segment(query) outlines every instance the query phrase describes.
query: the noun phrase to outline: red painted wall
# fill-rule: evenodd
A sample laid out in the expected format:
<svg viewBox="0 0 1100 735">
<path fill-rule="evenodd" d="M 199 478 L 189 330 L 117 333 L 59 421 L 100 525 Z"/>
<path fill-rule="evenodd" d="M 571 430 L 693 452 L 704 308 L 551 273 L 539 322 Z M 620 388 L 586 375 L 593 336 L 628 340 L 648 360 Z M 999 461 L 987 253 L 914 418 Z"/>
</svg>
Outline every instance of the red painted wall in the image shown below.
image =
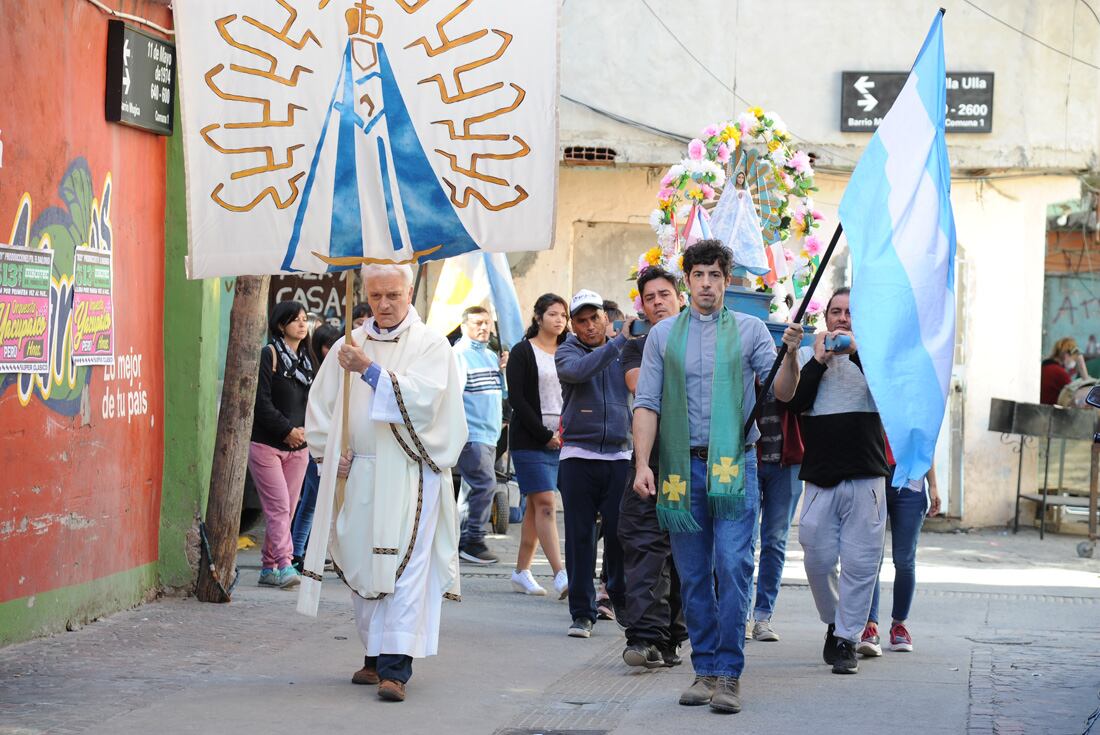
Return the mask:
<svg viewBox="0 0 1100 735">
<path fill-rule="evenodd" d="M 156 561 L 163 453 L 163 363 L 165 139 L 103 120 L 108 17 L 85 0 L 35 0 L 31 2 L 0 2 L 0 242 L 7 242 L 22 208 L 30 206 L 30 247 L 35 247 L 48 226 L 56 241 L 64 229 L 87 241 L 91 207 L 102 220 L 100 234 L 111 238 L 114 262 L 115 367 L 70 368 L 68 343 L 58 346 L 64 371 L 40 383 L 0 374 L 0 596 L 0 603 L 87 581 Z M 63 304 L 72 299 L 65 282 L 73 273 L 72 239 L 55 245 L 55 293 Z M 171 27 L 171 14 L 163 5 L 137 0 L 111 0 L 107 3 Z M 107 397 L 116 399 L 113 415 Z M 109 205 L 103 198 L 109 181 Z M 119 400 L 127 410 L 119 416 Z"/>
</svg>

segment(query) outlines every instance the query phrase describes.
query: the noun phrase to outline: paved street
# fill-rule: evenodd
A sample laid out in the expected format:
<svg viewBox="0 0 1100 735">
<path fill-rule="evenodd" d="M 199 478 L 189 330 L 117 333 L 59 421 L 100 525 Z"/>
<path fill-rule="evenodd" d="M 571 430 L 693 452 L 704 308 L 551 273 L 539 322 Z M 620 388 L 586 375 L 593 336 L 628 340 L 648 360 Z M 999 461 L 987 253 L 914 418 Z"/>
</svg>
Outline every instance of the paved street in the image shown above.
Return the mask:
<svg viewBox="0 0 1100 735">
<path fill-rule="evenodd" d="M 1002 532 L 925 534 L 920 554 L 920 583 L 911 621 L 917 652 L 861 661 L 859 676 L 833 676 L 819 659 L 822 634 L 802 572 L 800 547 L 794 542 L 774 623 L 783 638 L 779 643 L 748 642 L 742 714 L 726 717 L 675 704 L 679 691 L 691 682 L 690 666 L 652 672 L 631 672 L 621 662 L 622 635 L 614 623 L 600 623 L 589 641 L 566 638 L 567 605 L 550 598 L 525 598 L 510 591 L 507 563 L 489 569 L 464 567 L 463 602 L 445 604 L 440 657 L 418 662 L 406 704 L 381 703 L 371 687 L 354 687 L 348 680 L 362 660 L 346 591 L 338 580 L 329 581 L 316 622 L 294 613 L 295 593 L 257 587 L 258 553 L 242 553 L 242 581 L 231 604 L 220 606 L 170 598 L 106 618 L 81 630 L 0 650 L 0 735 L 103 733 L 111 735 L 253 732 L 294 735 L 305 732 L 494 733 L 774 732 L 779 733 L 1040 733 L 1081 734 L 1100 700 L 1100 561 L 1076 558 L 1076 537 L 1049 536 L 1042 543 L 1030 529 L 1016 537 Z M 517 541 L 514 533 L 491 541 L 509 562 Z M 534 571 L 549 585 L 549 569 L 544 565 Z"/>
</svg>

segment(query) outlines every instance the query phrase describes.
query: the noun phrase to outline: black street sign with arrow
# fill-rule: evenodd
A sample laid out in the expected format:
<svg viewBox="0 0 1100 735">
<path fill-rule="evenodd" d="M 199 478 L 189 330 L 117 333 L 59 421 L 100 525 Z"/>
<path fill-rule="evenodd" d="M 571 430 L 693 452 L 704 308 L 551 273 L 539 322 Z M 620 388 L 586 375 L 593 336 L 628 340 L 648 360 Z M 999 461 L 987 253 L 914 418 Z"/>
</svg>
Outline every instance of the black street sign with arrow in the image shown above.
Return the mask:
<svg viewBox="0 0 1100 735">
<path fill-rule="evenodd" d="M 841 132 L 874 132 L 892 106 L 908 76 L 908 72 L 842 72 Z M 950 133 L 988 133 L 992 131 L 994 74 L 989 72 L 947 72 L 947 101 L 946 130 Z"/>
<path fill-rule="evenodd" d="M 176 52 L 173 44 L 126 25 L 120 20 L 109 20 L 105 104 L 105 114 L 108 121 L 118 122 L 164 135 L 171 135 L 173 128 L 173 103 L 175 79 L 174 65 Z"/>
</svg>

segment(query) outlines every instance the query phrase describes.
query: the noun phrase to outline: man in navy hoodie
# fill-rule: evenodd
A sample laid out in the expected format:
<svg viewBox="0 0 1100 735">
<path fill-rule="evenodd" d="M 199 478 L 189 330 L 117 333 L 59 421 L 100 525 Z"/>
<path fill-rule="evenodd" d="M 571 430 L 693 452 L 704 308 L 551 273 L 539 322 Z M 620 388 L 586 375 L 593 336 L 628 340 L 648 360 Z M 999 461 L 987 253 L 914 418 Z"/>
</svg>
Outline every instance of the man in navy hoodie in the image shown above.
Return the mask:
<svg viewBox="0 0 1100 735">
<path fill-rule="evenodd" d="M 602 518 L 607 591 L 615 609 L 622 609 L 624 598 L 623 557 L 617 534 L 619 507 L 630 465 L 630 416 L 628 392 L 622 377 L 621 353 L 630 332 L 631 317 L 616 337 L 607 339 L 608 322 L 601 297 L 591 290 L 581 290 L 573 297 L 570 307 L 573 332 L 557 350 L 555 361 L 563 392 L 562 441 L 559 469 L 559 484 L 564 510 L 566 569 L 570 580 L 569 601 L 572 624 L 567 632 L 570 637 L 589 638 L 597 615 L 593 575 L 596 558 L 596 514 Z"/>
</svg>

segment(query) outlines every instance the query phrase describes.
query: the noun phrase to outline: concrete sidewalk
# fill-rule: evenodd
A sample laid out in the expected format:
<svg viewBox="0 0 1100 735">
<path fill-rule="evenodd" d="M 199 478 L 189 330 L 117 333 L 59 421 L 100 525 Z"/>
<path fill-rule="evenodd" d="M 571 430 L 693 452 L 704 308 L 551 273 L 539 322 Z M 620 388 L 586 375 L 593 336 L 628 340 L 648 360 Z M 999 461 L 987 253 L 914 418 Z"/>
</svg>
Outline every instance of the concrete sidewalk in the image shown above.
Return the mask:
<svg viewBox="0 0 1100 735">
<path fill-rule="evenodd" d="M 742 714 L 727 717 L 676 705 L 677 694 L 692 681 L 689 663 L 672 670 L 634 672 L 621 663 L 622 634 L 613 623 L 600 623 L 589 641 L 567 638 L 568 615 L 565 602 L 513 594 L 508 581 L 518 530 L 490 541 L 505 561 L 493 568 L 464 566 L 463 603 L 445 603 L 440 656 L 417 662 L 406 704 L 379 702 L 373 688 L 350 685 L 350 674 L 361 665 L 362 650 L 354 629 L 348 592 L 338 580 L 328 581 L 316 621 L 294 613 L 295 593 L 257 587 L 258 553 L 241 554 L 242 580 L 230 605 L 208 605 L 189 599 L 166 599 L 113 616 L 77 631 L 0 650 L 0 733 L 206 734 L 248 730 L 272 735 L 311 732 L 485 733 L 597 733 L 672 732 L 681 735 L 731 728 L 751 733 L 1085 733 L 1086 719 L 1100 703 L 1100 561 L 1076 558 L 1077 538 L 1050 536 L 1041 543 L 1033 531 L 925 534 L 919 556 L 919 586 L 911 620 L 916 652 L 862 661 L 858 676 L 833 676 L 819 658 L 824 626 L 819 622 L 802 572 L 800 548 L 794 538 L 774 623 L 783 639 L 777 643 L 747 642 Z M 534 571 L 549 585 L 550 569 L 541 561 Z"/>
</svg>

